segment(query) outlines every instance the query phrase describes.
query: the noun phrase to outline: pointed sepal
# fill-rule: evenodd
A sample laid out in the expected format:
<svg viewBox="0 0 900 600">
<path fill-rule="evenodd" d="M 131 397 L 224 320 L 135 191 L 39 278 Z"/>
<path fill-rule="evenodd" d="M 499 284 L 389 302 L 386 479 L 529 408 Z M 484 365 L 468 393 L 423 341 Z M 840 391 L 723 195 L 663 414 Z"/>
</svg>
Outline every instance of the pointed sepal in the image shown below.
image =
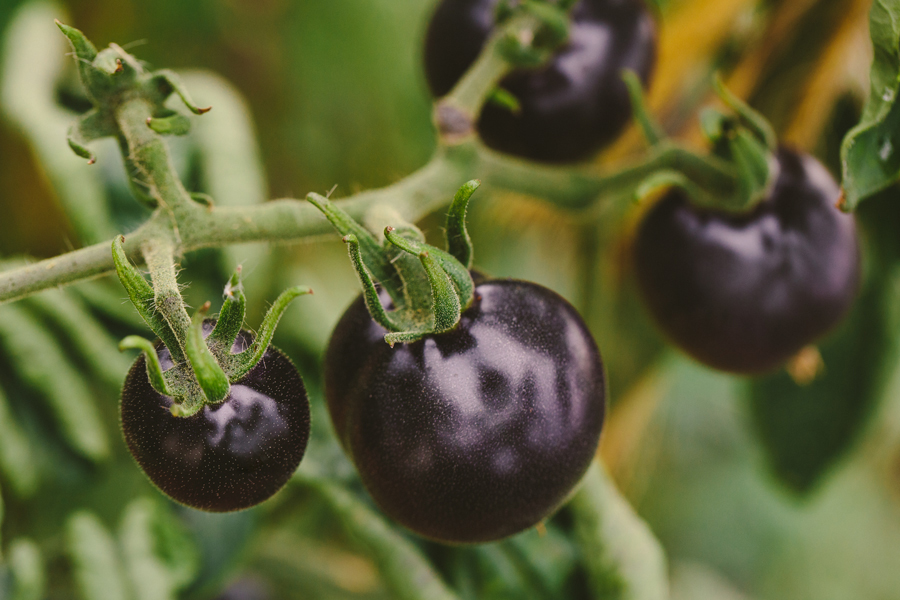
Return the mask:
<svg viewBox="0 0 900 600">
<path fill-rule="evenodd" d="M 724 103 L 739 116 L 742 122 L 769 151 L 774 151 L 777 147 L 777 137 L 771 125 L 764 116 L 755 110 L 731 92 L 724 84 L 719 74 L 715 75 L 713 85 L 717 94 Z"/>
<path fill-rule="evenodd" d="M 640 201 L 657 192 L 673 187 L 681 189 L 690 199 L 691 204 L 700 208 L 715 209 L 720 209 L 720 203 L 717 199 L 706 192 L 682 173 L 674 170 L 661 170 L 646 178 L 637 188 L 634 195 L 636 201 Z"/>
<path fill-rule="evenodd" d="M 470 305 L 474 296 L 474 283 L 468 269 L 464 266 L 453 256 L 439 248 L 415 241 L 400 235 L 392 228 L 388 227 L 385 231 L 386 238 L 393 244 L 407 253 L 417 256 L 421 259 L 423 255 L 427 255 L 429 262 L 434 261 L 436 265 L 442 269 L 452 283 L 452 289 L 457 296 L 460 306 L 464 309 Z M 429 276 L 433 288 L 433 282 Z"/>
<path fill-rule="evenodd" d="M 226 398 L 230 390 L 229 379 L 211 352 L 204 339 L 202 328 L 204 319 L 211 303 L 207 302 L 193 316 L 190 329 L 188 329 L 185 350 L 196 379 L 208 403 L 219 403 Z"/>
<path fill-rule="evenodd" d="M 460 293 L 454 276 L 459 277 L 462 271 L 469 284 L 463 283 L 473 294 L 474 288 L 471 277 L 458 261 L 448 254 L 438 249 L 419 242 L 415 242 L 397 234 L 391 227 L 387 227 L 384 234 L 388 240 L 402 250 L 418 257 L 427 275 L 432 291 L 433 322 L 429 331 L 436 333 L 444 332 L 453 328 L 459 321 L 462 308 Z"/>
<path fill-rule="evenodd" d="M 242 327 L 245 315 L 246 303 L 241 276 L 242 268 L 239 264 L 223 291 L 224 302 L 217 319 L 216 325 L 207 340 L 207 344 L 215 353 L 229 354 Z"/>
<path fill-rule="evenodd" d="M 124 236 L 117 236 L 112 242 L 112 253 L 117 275 L 137 311 L 150 328 L 163 342 L 169 350 L 175 363 L 183 362 L 184 354 L 176 336 L 168 323 L 155 308 L 155 292 L 150 284 L 128 259 L 123 246 Z"/>
<path fill-rule="evenodd" d="M 374 235 L 357 222 L 347 213 L 327 198 L 315 193 L 309 193 L 306 199 L 322 213 L 342 236 L 353 235 L 358 242 L 361 255 L 366 266 L 371 272 L 375 279 L 383 284 L 394 279 L 397 275 L 396 270 L 385 257 L 381 245 Z M 398 299 L 392 293 L 392 298 Z"/>
<path fill-rule="evenodd" d="M 537 0 L 525 0 L 522 4 L 524 11 L 539 19 L 542 25 L 541 33 L 546 44 L 554 47 L 562 43 L 569 38 L 570 20 L 566 10 L 561 8 L 557 5 Z"/>
<path fill-rule="evenodd" d="M 471 197 L 481 184 L 480 180 L 471 180 L 462 186 L 457 192 L 448 211 L 446 222 L 445 233 L 447 252 L 455 258 L 467 269 L 471 268 L 473 260 L 473 251 L 472 242 L 466 227 L 466 213 L 469 201 Z"/>
<path fill-rule="evenodd" d="M 238 381 L 260 361 L 268 348 L 278 323 L 289 304 L 297 297 L 313 293 L 312 289 L 301 286 L 296 286 L 286 290 L 277 298 L 264 318 L 258 333 L 250 348 L 235 356 L 228 374 L 232 382 Z"/>
<path fill-rule="evenodd" d="M 351 261 L 363 289 L 363 296 L 367 309 L 375 322 L 391 332 L 405 329 L 409 326 L 402 323 L 393 317 L 399 317 L 398 311 L 389 314 L 385 309 L 379 298 L 378 291 L 370 273 L 363 260 L 358 239 L 354 234 L 348 234 L 342 238 L 348 249 Z"/>
<path fill-rule="evenodd" d="M 140 336 L 133 335 L 125 338 L 119 343 L 119 350 L 124 351 L 128 349 L 136 349 L 144 352 L 148 378 L 152 387 L 159 393 L 171 397 L 172 395 L 166 382 L 156 350 L 153 344 L 148 340 Z"/>
</svg>

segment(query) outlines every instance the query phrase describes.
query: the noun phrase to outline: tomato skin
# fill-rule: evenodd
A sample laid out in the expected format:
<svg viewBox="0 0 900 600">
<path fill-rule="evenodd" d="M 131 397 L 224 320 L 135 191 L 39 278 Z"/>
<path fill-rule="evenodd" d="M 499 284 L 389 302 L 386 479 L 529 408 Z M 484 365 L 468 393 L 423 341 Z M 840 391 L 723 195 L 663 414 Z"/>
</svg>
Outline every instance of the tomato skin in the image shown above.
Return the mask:
<svg viewBox="0 0 900 600">
<path fill-rule="evenodd" d="M 520 69 L 505 77 L 499 85 L 520 100 L 521 112 L 517 113 L 491 103 L 484 105 L 477 126 L 484 143 L 495 150 L 542 162 L 563 163 L 584 160 L 617 138 L 630 119 L 632 112 L 627 90 L 621 79 L 621 69 L 634 69 L 646 86 L 653 71 L 656 55 L 655 23 L 641 0 L 581 0 L 573 10 L 569 39 L 546 64 L 537 69 Z M 430 23 L 425 44 L 425 67 L 428 84 L 435 98 L 447 94 L 476 58 L 492 31 L 497 0 L 444 0 L 438 7 Z"/>
<path fill-rule="evenodd" d="M 845 316 L 857 295 L 860 279 L 860 254 L 854 217 L 835 208 L 842 192 L 830 174 L 812 157 L 782 148 L 776 154 L 781 171 L 771 196 L 746 216 L 732 216 L 694 208 L 681 191 L 672 190 L 649 211 L 639 228 L 635 244 L 635 269 L 644 300 L 656 322 L 671 341 L 702 363 L 717 369 L 742 374 L 758 374 L 775 369 L 803 348 L 831 330 Z"/>
<path fill-rule="evenodd" d="M 176 417 L 171 414 L 172 399 L 155 391 L 148 380 L 144 354 L 138 357 L 126 377 L 120 404 L 121 425 L 129 450 L 154 485 L 177 502 L 198 509 L 214 512 L 234 511 L 251 507 L 269 498 L 285 484 L 296 469 L 305 452 L 310 430 L 310 409 L 305 387 L 293 363 L 277 348 L 269 346 L 261 361 L 238 382 L 231 385 L 231 391 L 223 402 L 205 407 L 191 417 Z M 158 343 L 158 354 L 163 371 L 173 366 L 169 351 Z M 237 353 L 250 345 L 250 334 L 244 331 L 239 336 L 232 351 Z"/>
<path fill-rule="evenodd" d="M 597 346 L 575 309 L 554 292 L 532 283 L 510 280 L 494 280 L 477 285 L 475 304 L 463 313 L 459 326 L 453 331 L 391 348 L 383 340 L 385 330 L 372 321 L 360 297 L 350 306 L 335 329 L 326 356 L 326 396 L 337 435 L 355 463 L 365 486 L 384 513 L 421 536 L 448 543 L 476 543 L 500 539 L 531 527 L 554 511 L 565 499 L 587 469 L 596 452 L 605 411 L 605 375 Z"/>
</svg>

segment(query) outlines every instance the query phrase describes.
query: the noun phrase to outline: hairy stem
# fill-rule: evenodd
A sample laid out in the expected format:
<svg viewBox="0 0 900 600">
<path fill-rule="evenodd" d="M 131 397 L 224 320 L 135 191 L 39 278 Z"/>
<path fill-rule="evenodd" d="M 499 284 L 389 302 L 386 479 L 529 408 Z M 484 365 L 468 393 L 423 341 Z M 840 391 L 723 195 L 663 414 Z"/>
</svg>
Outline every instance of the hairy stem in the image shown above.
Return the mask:
<svg viewBox="0 0 900 600">
<path fill-rule="evenodd" d="M 598 199 L 614 197 L 617 192 L 633 190 L 644 178 L 656 171 L 675 167 L 725 191 L 734 184 L 733 173 L 716 159 L 696 154 L 680 146 L 663 144 L 641 162 L 615 169 L 607 176 L 592 169 L 564 169 L 544 166 L 501 156 L 484 149 L 474 140 L 457 146 L 441 147 L 428 164 L 406 178 L 388 187 L 366 191 L 338 201 L 341 207 L 355 219 L 365 221 L 367 215 L 378 214 L 371 208 L 384 203 L 408 221 L 413 222 L 449 203 L 461 184 L 478 176 L 486 188 L 502 189 L 546 199 L 558 206 L 575 210 L 590 208 Z M 178 241 L 173 251 L 175 255 L 199 249 L 251 242 L 289 243 L 333 232 L 331 226 L 311 204 L 296 199 L 281 199 L 258 205 L 235 207 L 190 207 L 176 215 Z M 0 273 L 0 303 L 17 300 L 39 291 L 104 275 L 115 270 L 107 241 L 56 257 Z M 126 238 L 125 251 L 134 263 L 142 263 L 141 247 L 171 227 L 171 214 L 161 207 L 149 221 Z M 382 229 L 391 222 L 369 224 Z"/>
<path fill-rule="evenodd" d="M 142 245 L 141 250 L 150 273 L 155 295 L 155 307 L 163 315 L 175 335 L 180 346 L 184 349 L 187 338 L 187 332 L 191 325 L 191 320 L 186 310 L 178 285 L 175 264 L 175 246 L 172 242 L 161 237 L 152 237 Z"/>
</svg>

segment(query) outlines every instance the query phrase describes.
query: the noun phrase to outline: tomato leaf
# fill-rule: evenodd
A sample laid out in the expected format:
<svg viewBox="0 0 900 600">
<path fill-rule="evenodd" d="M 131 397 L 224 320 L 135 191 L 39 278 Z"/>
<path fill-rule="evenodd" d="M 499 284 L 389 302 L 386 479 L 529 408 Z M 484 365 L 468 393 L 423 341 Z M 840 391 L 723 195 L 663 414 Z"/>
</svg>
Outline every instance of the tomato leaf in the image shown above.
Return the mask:
<svg viewBox="0 0 900 600">
<path fill-rule="evenodd" d="M 865 106 L 860 123 L 848 133 L 844 140 L 841 150 L 844 194 L 843 206 L 844 210 L 854 210 L 860 202 L 900 179 L 900 104 L 896 101 L 900 90 L 900 5 L 892 0 L 874 0 L 870 13 L 870 35 L 873 43 L 874 55 L 870 78 L 870 96 Z"/>
<path fill-rule="evenodd" d="M 74 575 L 81 597 L 85 600 L 127 600 L 128 596 L 122 567 L 119 557 L 119 551 L 113 538 L 94 513 L 79 511 L 72 515 L 67 524 L 66 538 L 68 551 L 74 567 Z"/>
<path fill-rule="evenodd" d="M 15 419 L 7 400 L 6 394 L 0 388 L 0 469 L 7 478 L 13 489 L 19 496 L 28 497 L 35 491 L 38 481 L 38 474 L 35 456 L 24 432 Z"/>
<path fill-rule="evenodd" d="M 807 386 L 796 384 L 784 370 L 750 384 L 750 402 L 756 428 L 766 450 L 770 465 L 780 480 L 795 491 L 802 493 L 811 491 L 832 466 L 853 444 L 877 398 L 879 365 L 888 345 L 880 304 L 883 295 L 880 286 L 866 292 L 843 327 L 820 348 L 826 371 Z"/>
<path fill-rule="evenodd" d="M 155 502 L 147 498 L 139 498 L 128 505 L 123 516 L 119 536 L 125 562 L 137 600 L 170 600 L 176 598 L 176 592 L 192 581 L 197 569 L 197 556 L 187 537 L 178 527 L 172 516 L 165 511 Z"/>
<path fill-rule="evenodd" d="M 9 566 L 13 581 L 12 600 L 39 600 L 44 597 L 46 582 L 46 572 L 44 562 L 37 545 L 29 539 L 20 538 L 13 541 L 9 549 Z"/>
</svg>

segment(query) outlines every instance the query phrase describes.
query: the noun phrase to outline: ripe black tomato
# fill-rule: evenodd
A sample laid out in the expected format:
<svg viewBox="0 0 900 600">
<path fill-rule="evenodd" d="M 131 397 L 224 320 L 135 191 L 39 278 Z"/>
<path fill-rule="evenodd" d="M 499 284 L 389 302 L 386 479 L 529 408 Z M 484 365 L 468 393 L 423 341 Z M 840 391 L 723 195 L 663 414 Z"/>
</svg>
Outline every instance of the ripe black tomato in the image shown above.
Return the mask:
<svg viewBox="0 0 900 600">
<path fill-rule="evenodd" d="M 573 8 L 569 40 L 541 68 L 516 70 L 501 81 L 500 86 L 518 99 L 521 109 L 518 113 L 489 102 L 483 109 L 477 124 L 479 132 L 486 145 L 499 151 L 538 161 L 558 163 L 583 160 L 618 137 L 632 115 L 627 89 L 621 78 L 622 69 L 634 70 L 646 85 L 655 64 L 656 52 L 655 23 L 641 0 L 582 0 Z M 434 96 L 440 97 L 448 93 L 476 58 L 495 25 L 494 13 L 499 0 L 443 0 L 437 8 L 427 31 L 424 60 L 427 81 Z"/>
<path fill-rule="evenodd" d="M 271 497 L 288 481 L 304 455 L 310 432 L 310 409 L 305 387 L 294 365 L 280 350 L 270 345 L 261 361 L 238 382 L 231 385 L 230 393 L 223 402 L 207 406 L 191 417 L 176 417 L 171 414 L 172 399 L 155 391 L 148 380 L 143 353 L 133 364 L 125 380 L 120 405 L 121 425 L 127 445 L 135 459 L 154 485 L 177 502 L 198 509 L 215 512 L 241 510 L 255 505 Z M 164 371 L 173 366 L 169 350 L 159 343 L 156 350 Z M 242 330 L 231 352 L 239 352 L 249 346 L 251 335 Z M 204 324 L 207 335 L 212 326 Z"/>
<path fill-rule="evenodd" d="M 584 474 L 596 452 L 605 411 L 605 378 L 600 355 L 593 339 L 576 310 L 556 293 L 535 284 L 511 280 L 494 280 L 478 284 L 474 304 L 464 312 L 456 330 L 391 348 L 384 341 L 385 330 L 371 319 L 360 297 L 350 306 L 335 329 L 326 354 L 326 395 L 335 430 L 375 501 L 387 515 L 421 536 L 448 543 L 475 543 L 499 539 L 533 526 L 559 506 Z"/>
<path fill-rule="evenodd" d="M 854 218 L 836 208 L 841 189 L 823 166 L 810 156 L 780 148 L 776 156 L 781 170 L 772 193 L 748 215 L 735 216 L 694 208 L 682 192 L 673 189 L 650 210 L 639 227 L 635 244 L 635 271 L 645 301 L 661 330 L 678 346 L 698 360 L 716 369 L 742 374 L 758 374 L 775 368 L 834 327 L 845 315 L 856 297 L 860 278 L 860 257 Z"/>
</svg>

